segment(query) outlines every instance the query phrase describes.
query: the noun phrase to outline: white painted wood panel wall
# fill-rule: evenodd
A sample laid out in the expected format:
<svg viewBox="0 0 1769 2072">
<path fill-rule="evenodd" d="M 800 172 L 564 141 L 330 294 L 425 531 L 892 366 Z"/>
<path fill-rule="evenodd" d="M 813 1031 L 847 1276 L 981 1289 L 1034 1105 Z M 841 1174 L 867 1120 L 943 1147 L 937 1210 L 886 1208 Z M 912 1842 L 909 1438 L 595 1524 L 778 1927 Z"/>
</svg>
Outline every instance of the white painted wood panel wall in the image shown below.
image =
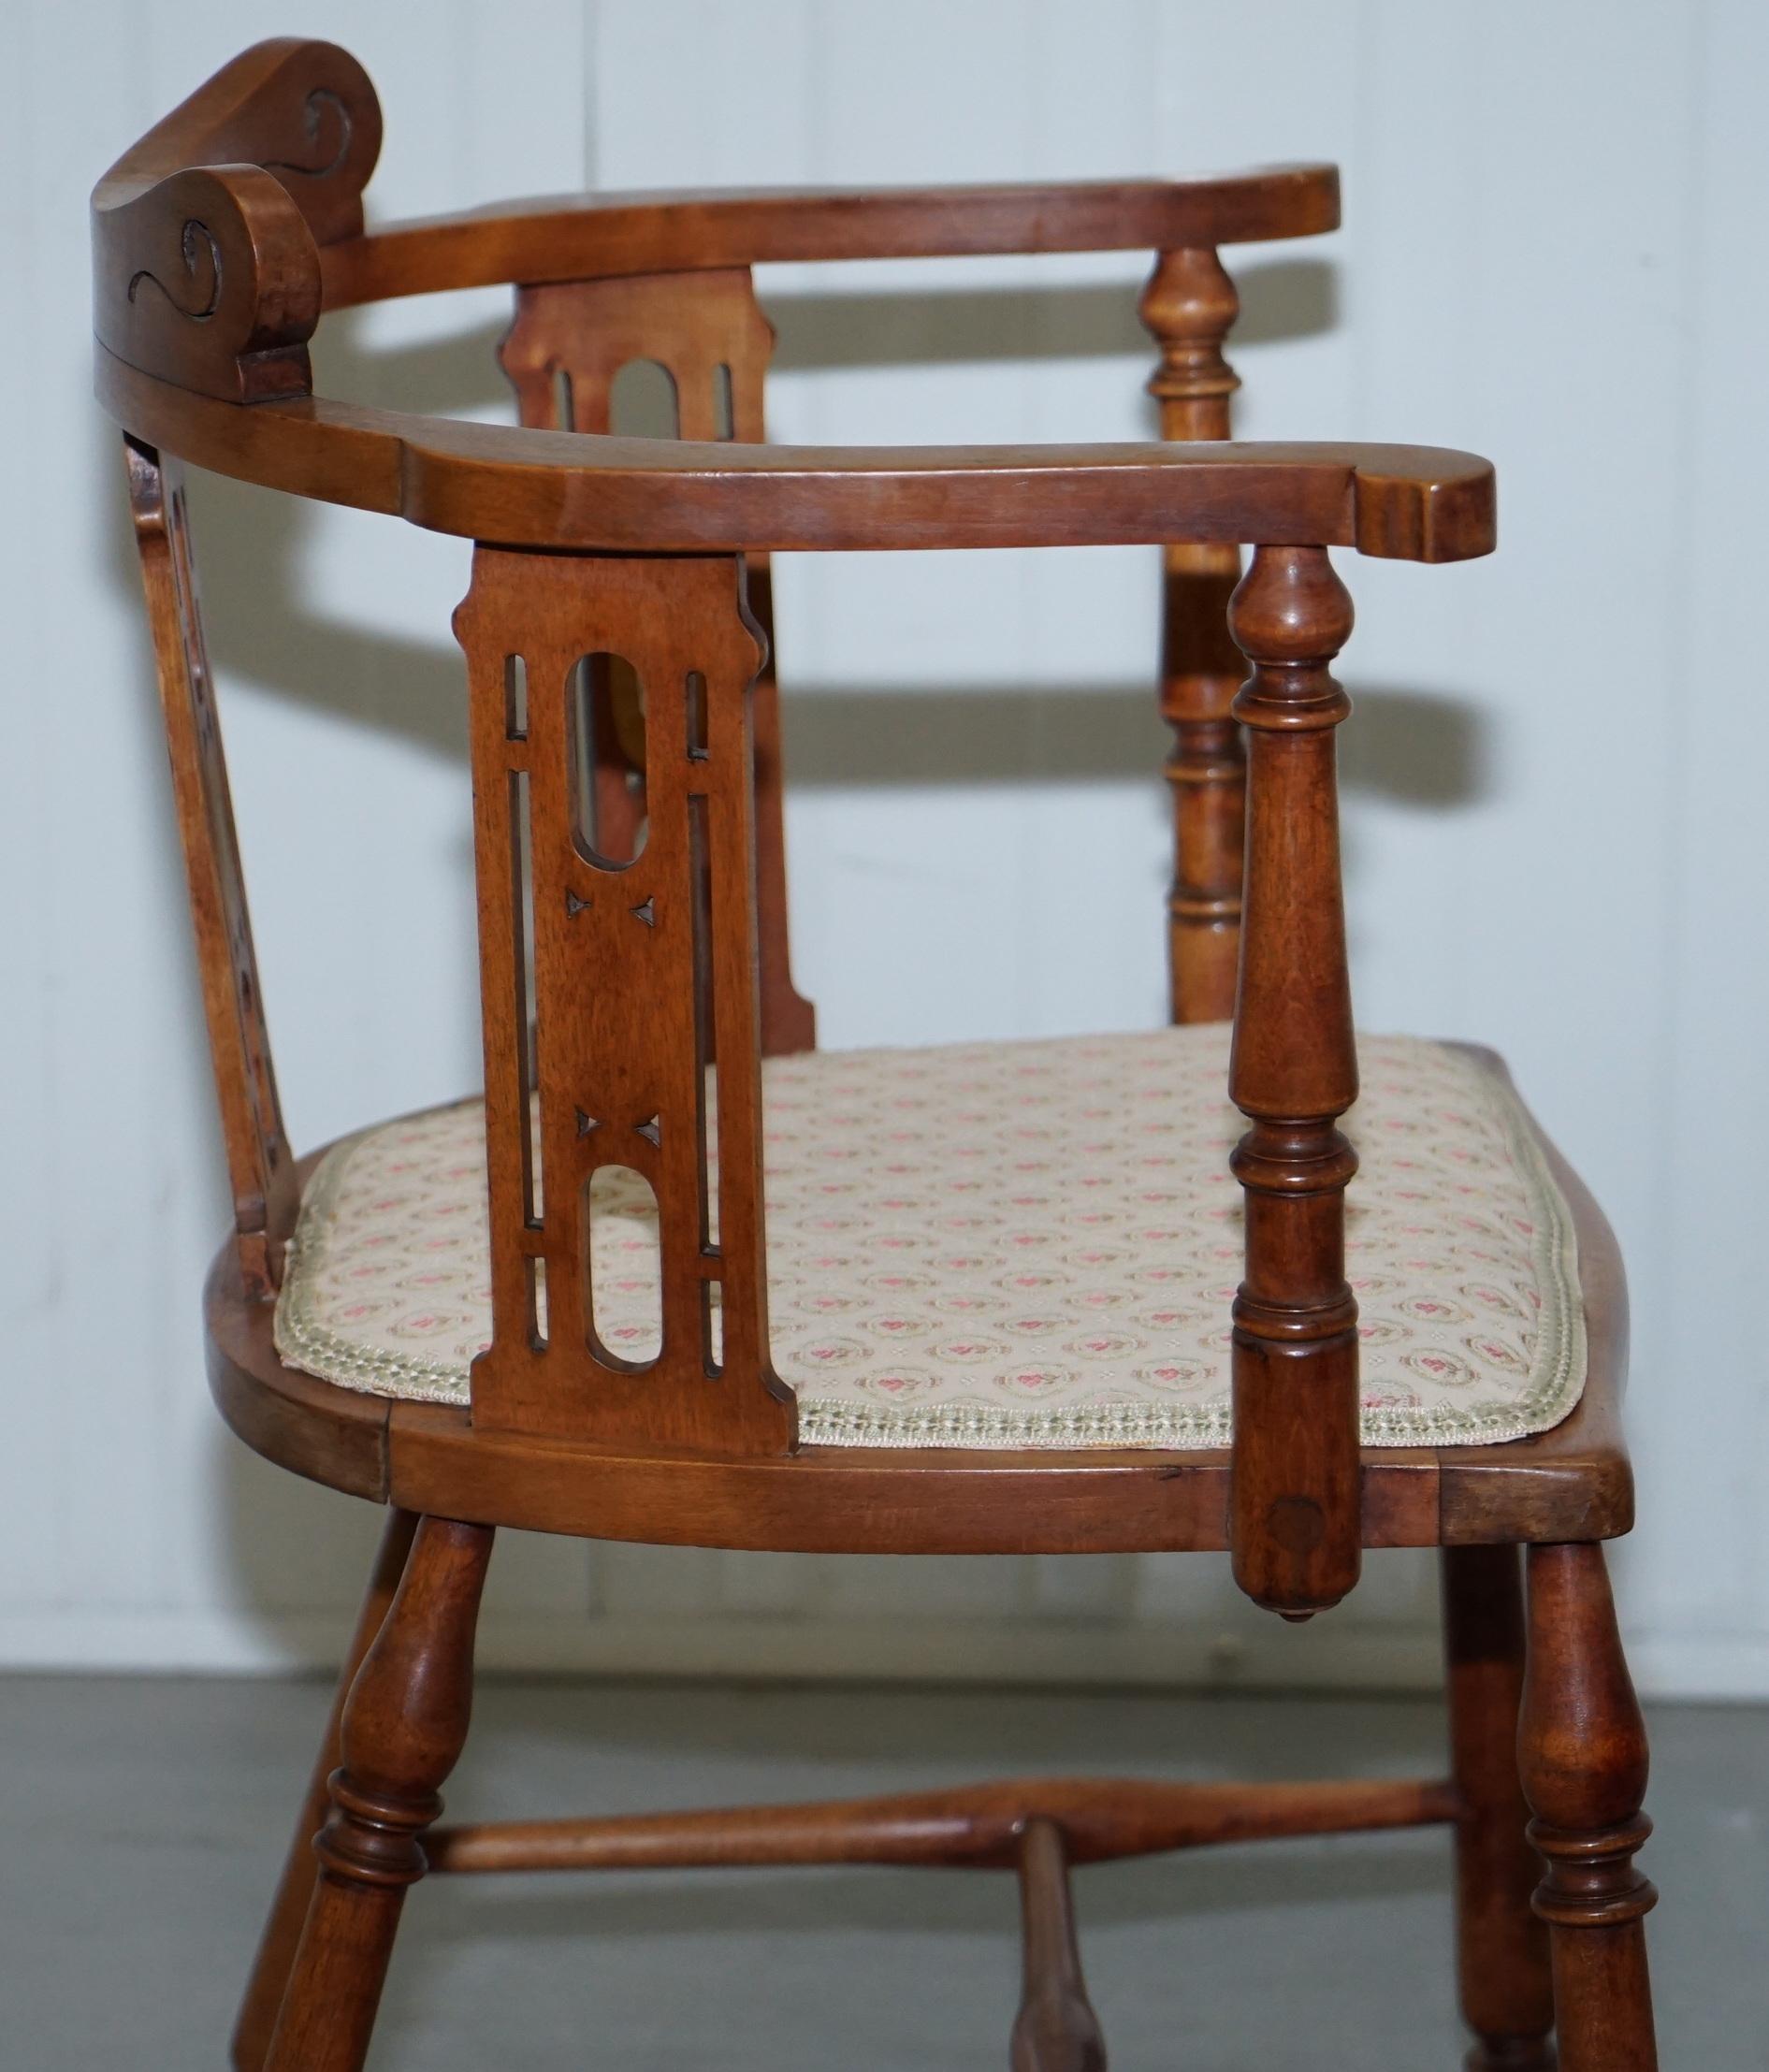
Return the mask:
<svg viewBox="0 0 1769 2072">
<path fill-rule="evenodd" d="M 390 139 L 372 199 L 387 214 L 571 186 L 1086 176 L 1331 156 L 1345 168 L 1346 231 L 1241 257 L 1247 435 L 1415 439 L 1485 450 L 1501 470 L 1502 550 L 1457 571 L 1347 562 L 1361 620 L 1343 666 L 1359 708 L 1344 737 L 1356 987 L 1364 1022 L 1494 1041 L 1617 1221 L 1633 1271 L 1644 1525 L 1620 1562 L 1642 1680 L 1659 1691 L 1769 1694 L 1769 1556 L 1757 1525 L 1769 1460 L 1758 1345 L 1758 1170 L 1769 1147 L 1762 1068 L 1769 717 L 1754 668 L 1768 450 L 1762 399 L 1769 15 L 1749 0 L 1199 7 L 1161 0 L 538 0 L 494 9 L 313 1 L 298 24 L 355 49 L 382 88 Z M 11 19 L 24 83 L 0 143 L 12 314 L 0 338 L 11 452 L 5 584 L 11 691 L 0 833 L 10 916 L 1 1294 L 14 1380 L 0 1468 L 0 1662 L 241 1666 L 325 1657 L 357 1590 L 373 1519 L 255 1463 L 218 1429 L 201 1384 L 195 1291 L 225 1217 L 176 857 L 111 438 L 86 399 L 84 194 L 104 161 L 218 61 L 291 17 L 256 0 L 20 0 Z M 797 964 L 831 1045 L 1148 1025 L 1161 1014 L 1165 809 L 1151 693 L 1153 556 L 1092 553 L 796 559 L 780 564 Z M 292 1125 L 310 1141 L 474 1082 L 470 866 L 459 668 L 446 621 L 467 572 L 460 544 L 216 484 L 197 505 L 235 777 Z M 1296 1633 L 1248 1612 L 1213 1562 L 827 1561 L 574 1546 L 512 1536 L 500 1553 L 486 1658 L 527 1664 L 1289 1681 L 1425 1678 L 1434 1645 L 1429 1567 L 1382 1557 L 1346 1611 Z M 774 423 L 781 436 L 877 441 L 1135 437 L 1147 427 L 1134 257 L 776 272 L 762 285 L 782 337 Z M 490 416 L 505 409 L 490 362 L 503 296 L 365 313 L 321 353 L 333 391 Z"/>
</svg>

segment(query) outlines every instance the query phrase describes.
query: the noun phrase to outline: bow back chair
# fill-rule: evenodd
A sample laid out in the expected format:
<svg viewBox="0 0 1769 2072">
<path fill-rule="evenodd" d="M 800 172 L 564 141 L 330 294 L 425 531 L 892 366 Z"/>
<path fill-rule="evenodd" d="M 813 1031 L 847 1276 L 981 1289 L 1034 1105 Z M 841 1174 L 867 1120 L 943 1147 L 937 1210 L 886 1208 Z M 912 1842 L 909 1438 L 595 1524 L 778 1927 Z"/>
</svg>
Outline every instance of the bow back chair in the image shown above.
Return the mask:
<svg viewBox="0 0 1769 2072">
<path fill-rule="evenodd" d="M 1631 1524 L 1631 1480 L 1617 1425 L 1625 1304 L 1613 1239 L 1488 1052 L 1353 1034 L 1340 881 L 1333 737 L 1350 704 L 1329 671 L 1353 620 L 1329 549 L 1429 563 L 1486 554 L 1495 539 L 1492 471 L 1472 456 L 1412 446 L 1229 443 L 1226 339 L 1237 305 L 1219 246 L 1328 231 L 1339 220 L 1334 170 L 1293 166 L 1219 179 L 921 191 L 586 196 L 364 230 L 361 199 L 382 128 L 370 81 L 341 49 L 289 39 L 247 51 L 139 141 L 94 197 L 97 393 L 123 433 L 237 1218 L 205 1293 L 211 1388 L 228 1424 L 268 1459 L 389 1510 L 390 1523 L 234 2040 L 241 2072 L 341 2072 L 362 2065 L 405 1891 L 427 1872 L 881 1862 L 1008 1868 L 1021 1880 L 1026 1980 L 1012 2062 L 1047 2072 L 1104 2063 L 1072 1933 L 1071 1865 L 1207 1843 L 1443 1822 L 1456 1834 L 1462 2003 L 1484 2072 L 1559 2065 L 1568 2072 L 1639 2072 L 1655 2062 L 1642 1934 L 1645 1742 L 1612 1612 L 1602 1544 Z M 1443 1549 L 1453 1760 L 1446 1780 L 1211 1787 L 1059 1778 L 841 1804 L 441 1829 L 439 1794 L 468 1733 L 474 1620 L 498 1525 L 602 1539 L 829 1553 L 1230 1550 L 1240 1587 L 1287 1619 L 1324 1613 L 1356 1586 L 1365 1546 Z M 790 970 L 768 557 L 774 553 L 1140 543 L 1165 554 L 1162 708 L 1174 732 L 1173 1027 L 1141 1036 L 822 1055 Z M 194 581 L 185 466 L 377 513 L 472 543 L 471 586 L 457 616 L 471 719 L 486 1078 L 484 1099 L 381 1125 L 304 1159 L 284 1139 Z M 1156 254 L 1145 298 L 1164 440 L 1092 448 L 804 449 L 765 443 L 761 387 L 772 336 L 750 284 L 760 262 L 1138 248 Z M 500 282 L 516 289 L 503 361 L 520 407 L 508 430 L 355 406 L 312 394 L 307 344 L 324 312 L 389 297 Z M 678 439 L 611 435 L 613 377 L 636 357 L 670 370 Z"/>
</svg>

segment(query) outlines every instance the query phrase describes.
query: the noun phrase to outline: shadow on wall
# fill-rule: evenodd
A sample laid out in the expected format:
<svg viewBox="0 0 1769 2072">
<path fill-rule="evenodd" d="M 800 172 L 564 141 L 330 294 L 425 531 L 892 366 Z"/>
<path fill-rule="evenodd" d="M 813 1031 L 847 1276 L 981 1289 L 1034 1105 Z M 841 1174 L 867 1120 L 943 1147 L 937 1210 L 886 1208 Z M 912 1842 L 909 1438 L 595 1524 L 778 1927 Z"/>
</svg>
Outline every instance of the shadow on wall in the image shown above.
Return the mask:
<svg viewBox="0 0 1769 2072">
<path fill-rule="evenodd" d="M 1147 685 L 941 688 L 935 682 L 848 690 L 793 680 L 789 626 L 782 652 L 794 786 L 1155 777 L 1166 741 Z M 203 499 L 213 514 L 199 543 L 210 598 L 228 601 L 217 618 L 216 662 L 223 676 L 236 661 L 273 693 L 464 761 L 467 736 L 460 659 L 451 641 L 413 641 L 312 616 L 296 592 L 303 540 L 315 516 L 307 502 L 220 482 Z M 993 288 L 775 297 L 766 304 L 778 334 L 777 371 L 1150 354 L 1132 295 L 1117 284 L 1051 289 Z M 1484 786 L 1486 761 L 1475 712 L 1439 697 L 1352 682 L 1358 721 L 1340 737 L 1345 783 L 1412 804 L 1445 805 L 1472 800 Z M 395 349 L 365 349 L 353 312 L 325 333 L 314 358 L 320 391 L 364 404 L 436 414 L 480 413 L 503 398 L 496 360 L 500 325 Z M 1337 323 L 1336 275 L 1327 262 L 1288 259 L 1242 268 L 1238 345 L 1321 335 Z M 639 422 L 621 428 L 658 433 L 668 427 Z"/>
<path fill-rule="evenodd" d="M 1151 813 L 1165 812 L 1158 772 L 1167 744 L 1149 681 L 1115 685 L 980 686 L 959 690 L 907 683 L 850 689 L 794 681 L 790 627 L 783 644 L 788 771 L 797 788 L 1147 780 Z M 245 674 L 274 695 L 464 763 L 468 742 L 459 655 L 444 630 L 424 642 L 316 616 L 299 592 L 314 511 L 298 500 L 220 482 L 202 485 L 196 525 L 219 677 Z M 1151 355 L 1127 287 L 1090 284 L 775 297 L 766 303 L 777 327 L 779 370 Z M 300 1608 L 353 1598 L 375 1529 L 367 1514 L 313 1532 L 310 1500 L 294 1482 L 225 1443 L 229 1562 L 239 1601 L 278 1630 Z M 1477 715 L 1457 701 L 1351 680 L 1358 718 L 1341 736 L 1345 788 L 1422 806 L 1449 806 L 1477 799 L 1487 783 L 1487 749 Z M 364 345 L 359 322 L 345 316 L 326 327 L 314 358 L 320 392 L 367 404 L 439 414 L 487 414 L 504 398 L 494 354 L 501 327 L 476 325 L 463 335 L 384 350 Z M 1285 259 L 1239 268 L 1243 314 L 1233 339 L 1240 346 L 1327 333 L 1338 320 L 1334 269 L 1319 260 Z"/>
<path fill-rule="evenodd" d="M 763 300 L 778 338 L 771 367 L 776 371 L 872 368 L 1095 356 L 1152 356 L 1151 341 L 1136 314 L 1136 297 L 1116 283 L 1048 289 L 1032 287 L 921 290 L 916 293 L 767 297 L 763 274 Z M 1229 349 L 1326 334 L 1335 327 L 1338 314 L 1336 272 L 1329 261 L 1290 258 L 1240 268 L 1230 259 L 1242 306 Z"/>
<path fill-rule="evenodd" d="M 1009 687 L 974 685 L 947 692 L 912 686 L 870 686 L 863 691 L 792 683 L 789 673 L 790 775 L 794 786 L 923 785 L 1155 779 L 1167 741 L 1148 685 Z M 1385 688 L 1350 677 L 1356 719 L 1341 732 L 1341 776 L 1343 789 L 1420 806 L 1446 807 L 1472 803 L 1487 783 L 1487 746 L 1476 714 L 1458 703 L 1419 692 Z"/>
</svg>

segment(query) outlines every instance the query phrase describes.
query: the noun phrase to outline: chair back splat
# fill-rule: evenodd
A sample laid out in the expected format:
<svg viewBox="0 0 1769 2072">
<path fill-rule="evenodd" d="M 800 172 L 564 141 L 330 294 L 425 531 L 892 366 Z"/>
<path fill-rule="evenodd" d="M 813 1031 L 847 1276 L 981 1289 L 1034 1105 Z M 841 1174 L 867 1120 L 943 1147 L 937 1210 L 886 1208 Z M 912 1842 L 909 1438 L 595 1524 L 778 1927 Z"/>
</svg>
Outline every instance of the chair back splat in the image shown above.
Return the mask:
<svg viewBox="0 0 1769 2072">
<path fill-rule="evenodd" d="M 1328 548 L 1432 563 L 1486 553 L 1493 541 L 1492 471 L 1473 456 L 1409 446 L 1226 443 L 1234 294 L 1219 248 L 1332 229 L 1339 205 L 1330 167 L 1278 167 L 1225 178 L 953 189 L 577 196 L 364 230 L 360 196 L 381 142 L 373 89 L 341 50 L 289 38 L 247 51 L 128 152 L 94 195 L 97 391 L 125 433 L 237 1208 L 239 1271 L 252 1297 L 271 1300 L 301 1192 L 282 1134 L 177 480 L 189 464 L 472 540 L 472 586 L 457 616 L 471 700 L 486 1085 L 493 1327 L 471 1374 L 471 1427 L 489 1443 L 545 1442 L 555 1478 L 643 1449 L 651 1459 L 794 1467 L 796 1408 L 771 1364 L 762 1178 L 761 1060 L 811 1050 L 815 1018 L 790 980 L 769 557 L 780 551 L 1150 543 L 1166 558 L 1161 709 L 1173 727 L 1177 848 L 1169 922 L 1175 1020 L 1235 1020 L 1231 1094 L 1251 1124 L 1232 1163 L 1246 1194 L 1246 1275 L 1233 1318 L 1232 1543 L 1241 1587 L 1290 1616 L 1331 1604 L 1356 1582 L 1361 1543 L 1356 1311 L 1344 1276 L 1344 1192 L 1356 1164 L 1336 1124 L 1356 1092 L 1340 890 L 1332 736 L 1348 705 L 1327 670 L 1352 621 Z M 1157 345 L 1162 441 L 1109 446 L 830 449 L 766 445 L 762 389 L 774 335 L 752 292 L 752 268 L 771 262 L 1124 249 L 1156 255 L 1140 312 Z M 331 309 L 496 282 L 515 287 L 516 318 L 500 352 L 521 420 L 506 430 L 316 398 L 307 341 Z M 650 1331 L 600 1322 L 591 1235 L 609 1188 L 656 1197 L 658 1315 Z M 633 360 L 656 360 L 674 384 L 674 438 L 626 437 L 612 423 L 616 377 Z"/>
<path fill-rule="evenodd" d="M 515 390 L 522 425 L 593 434 L 611 433 L 616 383 L 623 369 L 640 362 L 661 368 L 668 379 L 675 437 L 695 442 L 764 442 L 764 383 L 776 334 L 758 304 L 747 267 L 520 286 L 515 322 L 500 347 L 500 361 Z M 763 657 L 751 694 L 762 1056 L 788 1054 L 815 1048 L 815 1013 L 792 985 L 789 951 L 782 766 L 771 574 L 766 554 L 748 555 L 744 571 L 748 609 L 762 636 Z M 640 820 L 645 809 L 645 772 L 633 760 L 631 717 L 638 694 L 629 673 L 607 667 L 596 671 L 594 753 L 600 810 Z"/>
<path fill-rule="evenodd" d="M 728 1452 L 784 1450 L 794 1439 L 792 1398 L 769 1369 L 763 1223 L 750 694 L 762 646 L 744 606 L 741 562 L 730 556 L 646 558 L 514 553 L 479 547 L 471 591 L 455 620 L 471 665 L 493 1267 L 493 1344 L 474 1366 L 474 1417 L 489 1426 L 615 1441 L 650 1440 Z M 589 1259 L 596 1176 L 611 1169 L 643 1179 L 657 1198 L 662 1311 L 655 1345 L 626 1357 L 599 1331 Z M 624 661 L 644 690 L 647 824 L 641 852 L 621 863 L 599 852 L 587 805 L 593 775 L 578 741 L 594 689 L 577 665 L 592 654 Z"/>
<path fill-rule="evenodd" d="M 196 590 L 188 514 L 178 466 L 134 441 L 126 441 L 125 455 L 130 500 L 147 605 L 197 948 L 210 1053 L 234 1202 L 237 1244 L 245 1284 L 261 1298 L 273 1295 L 280 1279 L 283 1252 L 294 1225 L 300 1193 L 283 1126 L 258 975 L 225 763 Z"/>
</svg>

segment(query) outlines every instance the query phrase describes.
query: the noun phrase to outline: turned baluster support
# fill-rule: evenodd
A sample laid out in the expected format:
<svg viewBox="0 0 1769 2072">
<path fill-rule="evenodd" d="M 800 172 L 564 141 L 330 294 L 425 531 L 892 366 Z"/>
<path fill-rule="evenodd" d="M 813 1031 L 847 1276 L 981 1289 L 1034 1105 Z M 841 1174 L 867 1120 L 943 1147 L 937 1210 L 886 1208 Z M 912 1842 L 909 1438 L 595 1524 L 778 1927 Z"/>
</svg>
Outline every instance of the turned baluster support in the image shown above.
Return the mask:
<svg viewBox="0 0 1769 2072">
<path fill-rule="evenodd" d="M 1529 1649 L 1518 1742 L 1523 1788 L 1534 1816 L 1528 1832 L 1546 1868 L 1533 1905 L 1549 1928 L 1560 2072 L 1656 2072 L 1657 2059 L 1643 1921 L 1658 1896 L 1632 1861 L 1652 1829 L 1641 1808 L 1649 1767 L 1645 1728 L 1621 1647 L 1601 1545 L 1555 1543 L 1529 1549 Z"/>
<path fill-rule="evenodd" d="M 1160 702 L 1175 741 L 1165 773 L 1172 790 L 1175 866 L 1168 899 L 1171 1019 L 1176 1022 L 1224 1021 L 1233 1013 L 1240 921 L 1246 769 L 1241 732 L 1229 711 L 1243 671 L 1225 616 L 1240 571 L 1240 548 L 1231 543 L 1169 543 L 1164 549 Z M 1240 310 L 1236 290 L 1213 248 L 1186 248 L 1162 254 L 1138 306 L 1141 321 L 1161 348 L 1160 363 L 1146 387 L 1159 404 L 1161 436 L 1169 441 L 1225 440 L 1230 434 L 1230 396 L 1240 384 L 1221 350 Z"/>
<path fill-rule="evenodd" d="M 1230 605 L 1231 630 L 1254 670 L 1232 707 L 1249 733 L 1245 903 L 1229 1093 L 1253 1125 L 1230 1159 L 1246 1196 L 1245 1276 L 1234 1307 L 1231 1539 L 1236 1580 L 1254 1601 L 1291 1617 L 1331 1606 L 1356 1583 L 1360 1563 L 1356 1306 L 1344 1274 L 1344 1191 L 1357 1166 L 1355 1152 L 1335 1125 L 1357 1092 L 1340 868 L 1333 732 L 1351 705 L 1327 666 L 1352 630 L 1352 604 L 1322 547 L 1260 546 Z"/>
</svg>

